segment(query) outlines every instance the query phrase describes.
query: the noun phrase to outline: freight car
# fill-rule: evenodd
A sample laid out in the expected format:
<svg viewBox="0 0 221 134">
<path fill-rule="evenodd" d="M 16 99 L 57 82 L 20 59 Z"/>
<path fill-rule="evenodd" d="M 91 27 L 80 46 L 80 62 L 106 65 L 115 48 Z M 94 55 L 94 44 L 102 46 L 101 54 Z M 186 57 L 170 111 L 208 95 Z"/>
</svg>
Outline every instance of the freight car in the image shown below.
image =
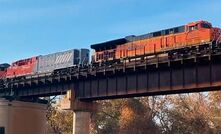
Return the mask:
<svg viewBox="0 0 221 134">
<path fill-rule="evenodd" d="M 181 26 L 172 28 L 150 33 L 144 35 L 136 36 L 134 35 L 119 39 L 97 44 L 91 45 L 91 48 L 95 50 L 92 59 L 92 65 L 99 65 L 117 63 L 124 61 L 129 62 L 134 59 L 146 59 L 150 56 L 155 55 L 159 53 L 163 53 L 162 55 L 172 58 L 178 55 L 182 55 L 200 52 L 212 48 L 220 47 L 217 45 L 221 38 L 221 29 L 213 27 L 210 22 L 204 21 L 197 21 Z"/>
<path fill-rule="evenodd" d="M 76 49 L 72 49 L 67 51 L 54 53 L 53 54 L 43 55 L 38 56 L 21 60 L 12 63 L 11 66 L 4 68 L 4 70 L 0 71 L 0 78 L 2 75 L 2 77 L 6 76 L 6 78 L 18 77 L 19 78 L 24 78 L 32 76 L 33 77 L 39 75 L 43 75 L 55 73 L 55 74 L 60 72 L 59 71 L 65 68 L 73 67 L 82 66 L 86 64 L 89 64 L 89 50 L 87 49 L 79 49 L 81 50 Z"/>
</svg>

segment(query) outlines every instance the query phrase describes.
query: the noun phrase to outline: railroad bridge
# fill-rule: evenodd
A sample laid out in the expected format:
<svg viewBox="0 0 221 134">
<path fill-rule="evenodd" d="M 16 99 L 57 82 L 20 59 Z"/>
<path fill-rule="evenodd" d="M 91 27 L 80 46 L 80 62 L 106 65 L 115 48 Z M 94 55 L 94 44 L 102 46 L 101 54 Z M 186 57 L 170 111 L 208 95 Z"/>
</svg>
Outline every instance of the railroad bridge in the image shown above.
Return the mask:
<svg viewBox="0 0 221 134">
<path fill-rule="evenodd" d="M 172 60 L 165 58 L 156 57 L 150 61 L 140 62 L 139 61 L 131 63 L 124 63 L 112 66 L 103 66 L 95 68 L 68 68 L 57 74 L 50 74 L 52 75 L 43 74 L 35 76 L 31 76 L 25 79 L 8 79 L 5 83 L 3 82 L 0 89 L 0 97 L 9 97 L 9 96 L 17 98 L 40 97 L 63 94 L 69 90 L 74 90 L 76 99 L 83 101 L 92 101 L 102 99 L 108 99 L 154 95 L 161 95 L 181 93 L 199 92 L 204 91 L 218 90 L 221 85 L 221 51 L 220 53 L 208 54 L 197 56 L 197 55 L 185 57 L 187 58 L 182 57 Z"/>
<path fill-rule="evenodd" d="M 108 66 L 76 68 L 67 68 L 55 74 L 48 74 L 34 75 L 24 79 L 13 78 L 1 82 L 0 93 L 0 97 L 5 98 L 11 98 L 25 100 L 41 97 L 64 94 L 71 89 L 72 93 L 72 107 L 75 112 L 76 119 L 82 118 L 82 121 L 75 121 L 74 126 L 77 126 L 87 124 L 90 117 L 89 111 L 94 109 L 94 105 L 92 102 L 96 100 L 107 99 L 123 98 L 144 96 L 161 95 L 196 92 L 220 90 L 221 86 L 221 52 L 217 51 L 216 53 L 197 54 L 193 55 L 184 56 L 174 59 L 156 56 L 149 60 L 141 61 L 135 61 L 131 63 L 124 62 L 124 63 Z M 75 133 L 80 133 L 81 130 L 75 130 Z"/>
</svg>

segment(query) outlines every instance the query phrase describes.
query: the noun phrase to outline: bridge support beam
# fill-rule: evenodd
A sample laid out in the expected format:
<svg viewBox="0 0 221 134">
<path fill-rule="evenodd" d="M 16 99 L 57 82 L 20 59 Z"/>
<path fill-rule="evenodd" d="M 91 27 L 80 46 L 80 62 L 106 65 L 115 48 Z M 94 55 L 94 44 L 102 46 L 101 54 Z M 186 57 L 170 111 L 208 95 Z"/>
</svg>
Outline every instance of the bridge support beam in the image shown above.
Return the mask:
<svg viewBox="0 0 221 134">
<path fill-rule="evenodd" d="M 46 129 L 46 105 L 42 104 L 33 103 L 17 101 L 10 101 L 2 99 L 0 99 L 0 134 L 44 134 Z"/>
<path fill-rule="evenodd" d="M 89 134 L 90 127 L 91 117 L 92 112 L 96 111 L 97 107 L 97 104 L 93 102 L 85 102 L 75 99 L 75 95 L 73 91 L 68 91 L 69 93 L 67 94 L 71 94 L 70 98 L 71 104 L 71 110 L 73 110 L 73 134 Z"/>
<path fill-rule="evenodd" d="M 90 122 L 91 112 L 83 111 L 74 111 L 73 122 L 73 134 L 89 134 Z"/>
</svg>

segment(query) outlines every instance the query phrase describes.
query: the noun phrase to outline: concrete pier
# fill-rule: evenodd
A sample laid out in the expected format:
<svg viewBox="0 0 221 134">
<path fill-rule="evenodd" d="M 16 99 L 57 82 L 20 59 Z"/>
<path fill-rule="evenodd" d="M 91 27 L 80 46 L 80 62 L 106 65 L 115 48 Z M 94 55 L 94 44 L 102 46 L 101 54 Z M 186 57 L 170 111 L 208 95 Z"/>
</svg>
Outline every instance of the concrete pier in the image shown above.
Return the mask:
<svg viewBox="0 0 221 134">
<path fill-rule="evenodd" d="M 95 111 L 96 111 L 97 107 L 97 104 L 92 102 L 84 102 L 77 100 L 72 100 L 72 109 L 74 113 L 73 118 L 73 134 L 89 134 L 90 125 L 91 119 L 91 113 Z"/>
<path fill-rule="evenodd" d="M 73 121 L 73 134 L 89 134 L 89 128 L 90 122 L 91 112 L 77 111 L 74 112 Z"/>
<path fill-rule="evenodd" d="M 1 134 L 45 134 L 46 126 L 46 105 L 42 104 L 31 103 L 27 102 L 13 101 L 3 100 L 5 99 L 0 99 L 0 130 Z"/>
<path fill-rule="evenodd" d="M 72 90 L 68 91 L 66 97 L 65 95 L 65 100 L 62 101 L 64 104 L 61 105 L 61 108 L 64 109 L 72 110 L 73 112 L 73 134 L 89 134 L 91 118 L 91 113 L 97 110 L 97 104 L 93 102 L 85 102 L 78 100 L 75 98 L 75 94 Z"/>
</svg>

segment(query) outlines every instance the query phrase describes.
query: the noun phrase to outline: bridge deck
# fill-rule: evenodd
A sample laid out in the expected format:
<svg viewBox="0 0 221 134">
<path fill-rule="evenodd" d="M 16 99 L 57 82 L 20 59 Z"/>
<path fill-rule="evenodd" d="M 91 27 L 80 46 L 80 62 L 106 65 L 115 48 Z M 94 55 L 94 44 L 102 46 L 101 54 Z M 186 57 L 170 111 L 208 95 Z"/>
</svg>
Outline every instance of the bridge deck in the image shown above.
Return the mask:
<svg viewBox="0 0 221 134">
<path fill-rule="evenodd" d="M 107 66 L 103 67 L 79 69 L 68 68 L 59 74 L 47 75 L 47 74 L 35 76 L 31 76 L 30 78 L 22 79 L 15 79 L 17 78 L 10 79 L 3 83 L 0 89 L 0 97 L 9 96 L 26 97 L 55 95 L 62 94 L 68 90 L 74 90 L 78 99 L 87 100 L 93 100 L 110 98 L 129 97 L 152 95 L 158 95 L 178 93 L 196 92 L 201 91 L 219 90 L 221 86 L 221 53 L 217 53 L 215 54 L 211 54 L 196 56 L 198 55 L 177 58 L 176 60 L 171 60 L 164 58 L 156 57 L 152 60 L 142 62 L 124 63 L 112 66 Z"/>
</svg>

